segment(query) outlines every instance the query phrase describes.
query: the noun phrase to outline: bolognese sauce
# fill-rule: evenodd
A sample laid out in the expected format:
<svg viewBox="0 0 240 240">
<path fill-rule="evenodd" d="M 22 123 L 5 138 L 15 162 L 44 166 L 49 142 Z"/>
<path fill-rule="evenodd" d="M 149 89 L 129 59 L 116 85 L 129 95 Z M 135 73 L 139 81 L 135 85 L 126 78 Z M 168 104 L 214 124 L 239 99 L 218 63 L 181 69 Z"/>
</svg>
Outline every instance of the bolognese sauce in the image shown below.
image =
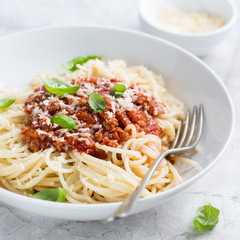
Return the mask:
<svg viewBox="0 0 240 240">
<path fill-rule="evenodd" d="M 26 126 L 22 127 L 22 138 L 24 142 L 28 143 L 31 151 L 35 152 L 53 147 L 62 152 L 68 152 L 74 150 L 87 153 L 94 156 L 99 156 L 99 152 L 95 147 L 96 142 L 112 147 L 117 147 L 120 143 L 129 139 L 131 133 L 123 130 L 130 124 L 134 124 L 138 132 L 143 132 L 156 135 L 160 137 L 162 133 L 162 129 L 155 119 L 165 112 L 165 105 L 157 101 L 155 97 L 148 91 L 136 84 L 128 86 L 126 85 L 127 89 L 119 99 L 111 95 L 110 88 L 120 83 L 126 84 L 118 79 L 111 79 L 91 77 L 91 78 L 72 79 L 69 83 L 82 86 L 77 92 L 71 95 L 67 94 L 60 96 L 48 92 L 44 85 L 37 88 L 34 91 L 27 99 L 24 106 L 24 110 L 27 115 L 27 121 Z M 75 122 L 78 128 L 73 130 L 66 129 L 51 122 L 51 117 L 59 114 L 63 114 L 72 118 Z M 102 112 L 95 112 L 90 106 L 88 102 L 89 95 L 93 92 L 97 93 L 103 97 L 107 106 Z"/>
</svg>

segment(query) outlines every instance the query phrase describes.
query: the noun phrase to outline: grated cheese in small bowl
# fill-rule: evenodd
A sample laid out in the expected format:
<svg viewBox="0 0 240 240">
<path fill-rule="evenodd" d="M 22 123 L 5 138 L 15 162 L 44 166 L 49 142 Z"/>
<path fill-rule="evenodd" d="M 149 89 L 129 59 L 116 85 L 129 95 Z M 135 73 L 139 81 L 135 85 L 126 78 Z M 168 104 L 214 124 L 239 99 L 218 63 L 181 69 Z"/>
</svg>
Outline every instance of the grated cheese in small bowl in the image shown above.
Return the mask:
<svg viewBox="0 0 240 240">
<path fill-rule="evenodd" d="M 203 10 L 199 11 L 182 11 L 174 7 L 170 6 L 167 6 L 162 9 L 157 22 L 159 27 L 166 30 L 179 33 L 186 33 L 195 34 L 207 32 L 215 30 L 225 25 L 226 24 L 226 20 L 222 17 L 215 15 L 213 15 Z"/>
</svg>

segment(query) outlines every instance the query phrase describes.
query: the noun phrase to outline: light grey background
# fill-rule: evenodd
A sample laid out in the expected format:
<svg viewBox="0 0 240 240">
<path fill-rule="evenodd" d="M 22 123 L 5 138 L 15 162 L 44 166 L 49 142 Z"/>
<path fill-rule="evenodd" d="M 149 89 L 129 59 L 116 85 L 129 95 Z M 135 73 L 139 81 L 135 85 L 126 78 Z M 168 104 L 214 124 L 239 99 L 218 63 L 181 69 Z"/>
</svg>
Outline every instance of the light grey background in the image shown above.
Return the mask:
<svg viewBox="0 0 240 240">
<path fill-rule="evenodd" d="M 240 66 L 240 20 L 230 36 L 206 57 L 203 59 L 222 79 L 226 85 L 234 101 L 236 112 L 236 126 L 230 146 L 216 167 L 199 181 L 167 203 L 146 212 L 110 223 L 104 224 L 97 222 L 75 222 L 44 218 L 21 211 L 0 203 L 0 239 L 12 240 L 48 239 L 54 240 L 81 239 L 135 239 L 139 240 L 144 239 L 154 240 L 158 239 L 169 240 L 198 239 L 231 240 L 240 239 L 240 159 L 239 155 L 240 139 Z M 138 20 L 138 0 L 47 0 L 0 0 L 0 37 L 19 31 L 44 26 L 57 26 L 74 24 L 89 25 L 98 25 L 122 27 L 141 31 Z M 213 230 L 202 233 L 193 228 L 192 222 L 197 208 L 209 202 L 221 210 L 219 223 Z M 239 8 L 240 0 L 235 0 Z"/>
</svg>

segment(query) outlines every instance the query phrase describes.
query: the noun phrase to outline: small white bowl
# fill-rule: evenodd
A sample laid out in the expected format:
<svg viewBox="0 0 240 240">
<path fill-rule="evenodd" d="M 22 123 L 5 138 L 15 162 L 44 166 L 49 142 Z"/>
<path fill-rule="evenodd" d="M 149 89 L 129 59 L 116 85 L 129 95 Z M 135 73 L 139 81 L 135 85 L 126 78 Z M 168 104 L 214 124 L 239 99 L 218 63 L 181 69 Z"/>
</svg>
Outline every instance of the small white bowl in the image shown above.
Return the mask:
<svg viewBox="0 0 240 240">
<path fill-rule="evenodd" d="M 143 30 L 149 33 L 165 39 L 177 44 L 193 53 L 198 56 L 202 56 L 207 54 L 211 50 L 219 43 L 228 36 L 229 33 L 233 26 L 236 21 L 238 13 L 235 4 L 230 0 L 165 0 L 141 0 L 139 10 L 140 16 L 140 20 Z M 175 7 L 180 10 L 184 11 L 188 11 L 192 10 L 196 11 L 200 10 L 204 10 L 214 15 L 220 16 L 226 19 L 226 24 L 222 27 L 210 32 L 195 34 L 177 33 L 170 31 L 168 31 L 158 26 L 157 20 L 158 20 L 161 10 L 167 6 L 171 6 Z"/>
</svg>

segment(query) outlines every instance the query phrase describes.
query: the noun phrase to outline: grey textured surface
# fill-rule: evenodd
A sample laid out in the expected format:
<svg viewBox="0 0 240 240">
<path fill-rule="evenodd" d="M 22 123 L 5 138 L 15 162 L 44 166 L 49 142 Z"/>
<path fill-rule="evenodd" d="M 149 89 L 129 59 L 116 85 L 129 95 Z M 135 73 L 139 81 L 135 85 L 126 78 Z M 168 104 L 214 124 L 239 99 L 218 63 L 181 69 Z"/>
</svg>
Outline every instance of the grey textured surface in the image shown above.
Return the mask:
<svg viewBox="0 0 240 240">
<path fill-rule="evenodd" d="M 240 21 L 238 21 L 235 31 L 203 60 L 221 77 L 230 92 L 235 104 L 236 114 L 236 125 L 232 141 L 218 165 L 199 181 L 170 201 L 152 210 L 122 219 L 112 223 L 104 224 L 97 222 L 75 222 L 44 218 L 21 211 L 0 203 L 0 239 L 9 240 L 22 239 L 49 239 L 53 240 L 78 239 L 147 239 L 151 240 L 160 239 L 168 240 L 199 239 L 209 240 L 240 239 L 240 161 L 239 157 L 240 135 L 240 70 L 239 66 L 240 60 Z M 99 25 L 112 26 L 140 30 L 138 19 L 138 0 L 125 1 L 121 0 L 47 0 L 0 0 L 0 36 L 2 36 L 22 30 L 45 26 L 56 26 L 73 24 L 90 25 Z M 210 202 L 221 210 L 219 224 L 212 230 L 203 233 L 193 228 L 192 222 L 196 208 Z M 240 6 L 239 0 L 235 0 L 238 6 Z"/>
</svg>

